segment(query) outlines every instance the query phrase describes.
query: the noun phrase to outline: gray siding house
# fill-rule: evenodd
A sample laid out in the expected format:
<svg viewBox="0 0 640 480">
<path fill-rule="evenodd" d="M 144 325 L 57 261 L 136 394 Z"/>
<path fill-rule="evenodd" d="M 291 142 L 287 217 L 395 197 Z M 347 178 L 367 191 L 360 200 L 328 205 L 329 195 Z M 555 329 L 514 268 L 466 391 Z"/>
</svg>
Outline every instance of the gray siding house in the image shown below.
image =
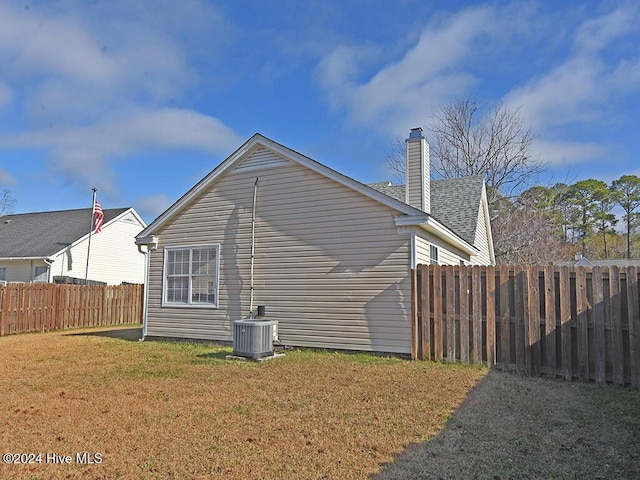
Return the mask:
<svg viewBox="0 0 640 480">
<path fill-rule="evenodd" d="M 265 319 L 278 321 L 279 341 L 287 345 L 397 353 L 411 353 L 411 269 L 419 263 L 461 264 L 494 264 L 485 186 L 481 177 L 429 183 L 429 149 L 420 129 L 413 130 L 407 142 L 408 186 L 395 186 L 388 182 L 365 185 L 257 133 L 139 234 L 136 243 L 147 248 L 148 262 L 143 335 L 151 337 L 173 337 L 231 342 L 234 320 L 252 318 L 258 305 L 266 307 Z"/>
</svg>

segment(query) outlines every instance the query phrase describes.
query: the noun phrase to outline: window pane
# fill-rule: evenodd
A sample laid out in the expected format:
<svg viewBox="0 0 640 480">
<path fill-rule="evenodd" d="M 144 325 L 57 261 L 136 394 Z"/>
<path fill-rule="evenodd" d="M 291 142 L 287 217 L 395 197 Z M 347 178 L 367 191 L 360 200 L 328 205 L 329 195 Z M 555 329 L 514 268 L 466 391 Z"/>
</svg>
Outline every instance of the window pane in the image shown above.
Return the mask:
<svg viewBox="0 0 640 480">
<path fill-rule="evenodd" d="M 168 275 L 188 275 L 189 271 L 189 250 L 174 250 L 168 252 L 168 260 L 167 271 Z"/>
<path fill-rule="evenodd" d="M 192 303 L 200 303 L 215 304 L 215 278 L 212 276 L 200 276 L 192 278 Z"/>
<path fill-rule="evenodd" d="M 0 281 L 6 281 L 6 267 L 2 267 L 1 269 L 0 267 Z"/>
<path fill-rule="evenodd" d="M 176 303 L 188 303 L 188 277 L 171 277 L 167 279 L 167 302 Z"/>
<path fill-rule="evenodd" d="M 200 275 L 212 275 L 215 271 L 215 263 L 216 257 L 214 248 L 208 248 L 204 249 L 193 249 L 193 256 L 192 273 Z"/>
</svg>

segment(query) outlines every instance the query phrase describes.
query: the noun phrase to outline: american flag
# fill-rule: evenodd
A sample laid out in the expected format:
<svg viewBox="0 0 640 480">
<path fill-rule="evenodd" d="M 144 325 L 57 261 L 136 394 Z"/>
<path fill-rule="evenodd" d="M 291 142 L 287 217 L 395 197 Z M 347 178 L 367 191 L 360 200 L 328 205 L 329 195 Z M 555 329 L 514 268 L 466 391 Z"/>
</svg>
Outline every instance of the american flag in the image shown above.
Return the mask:
<svg viewBox="0 0 640 480">
<path fill-rule="evenodd" d="M 102 208 L 98 202 L 99 201 L 95 200 L 94 207 L 94 216 L 95 233 L 99 233 L 101 231 L 103 223 L 104 223 L 104 214 Z"/>
</svg>

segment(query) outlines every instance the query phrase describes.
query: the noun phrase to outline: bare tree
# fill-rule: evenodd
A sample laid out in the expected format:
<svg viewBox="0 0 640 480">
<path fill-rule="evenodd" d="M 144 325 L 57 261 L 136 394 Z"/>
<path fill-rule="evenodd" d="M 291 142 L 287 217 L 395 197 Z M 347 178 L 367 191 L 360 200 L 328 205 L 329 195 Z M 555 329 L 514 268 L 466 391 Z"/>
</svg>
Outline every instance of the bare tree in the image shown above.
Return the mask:
<svg viewBox="0 0 640 480">
<path fill-rule="evenodd" d="M 428 127 L 430 144 L 431 172 L 434 177 L 449 178 L 476 175 L 483 175 L 487 184 L 488 199 L 492 220 L 497 215 L 498 203 L 505 199 L 514 199 L 518 193 L 534 183 L 538 175 L 546 165 L 532 154 L 534 135 L 531 129 L 525 126 L 518 110 L 510 110 L 501 103 L 484 115 L 477 101 L 465 97 L 441 107 L 435 112 Z M 386 156 L 386 163 L 400 181 L 404 181 L 405 164 L 404 141 L 397 139 Z"/>
<path fill-rule="evenodd" d="M 0 191 L 0 216 L 6 214 L 13 213 L 16 202 L 12 196 L 9 190 L 6 188 Z"/>
<path fill-rule="evenodd" d="M 492 217 L 496 215 L 496 205 L 500 198 L 512 199 L 525 187 L 533 184 L 537 176 L 544 168 L 544 164 L 531 153 L 534 136 L 531 128 L 525 126 L 518 110 L 510 110 L 501 103 L 484 115 L 477 101 L 467 98 L 463 98 L 440 108 L 435 114 L 428 129 L 432 132 L 431 155 L 431 168 L 439 177 L 448 178 L 475 175 L 483 175 L 488 187 L 488 199 Z"/>
<path fill-rule="evenodd" d="M 492 226 L 496 259 L 499 264 L 513 264 L 517 263 L 532 264 L 548 263 L 560 260 L 567 260 L 571 258 L 575 247 L 564 241 L 562 232 L 553 209 L 552 197 L 541 191 L 546 187 L 535 187 L 524 192 L 513 202 L 503 198 L 499 203 L 499 213 L 493 221 Z M 540 192 L 546 197 L 539 197 Z"/>
</svg>

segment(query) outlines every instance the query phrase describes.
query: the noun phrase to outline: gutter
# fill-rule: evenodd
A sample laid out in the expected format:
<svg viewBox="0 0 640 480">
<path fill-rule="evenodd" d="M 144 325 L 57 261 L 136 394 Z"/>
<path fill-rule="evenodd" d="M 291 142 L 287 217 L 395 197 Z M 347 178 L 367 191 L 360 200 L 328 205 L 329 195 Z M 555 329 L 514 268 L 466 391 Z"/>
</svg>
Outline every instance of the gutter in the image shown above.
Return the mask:
<svg viewBox="0 0 640 480">
<path fill-rule="evenodd" d="M 452 232 L 447 228 L 428 214 L 425 213 L 420 215 L 402 216 L 398 216 L 394 218 L 395 223 L 397 227 L 406 226 L 418 226 L 440 238 L 454 245 L 465 253 L 472 255 L 480 254 L 480 250 Z"/>
</svg>

